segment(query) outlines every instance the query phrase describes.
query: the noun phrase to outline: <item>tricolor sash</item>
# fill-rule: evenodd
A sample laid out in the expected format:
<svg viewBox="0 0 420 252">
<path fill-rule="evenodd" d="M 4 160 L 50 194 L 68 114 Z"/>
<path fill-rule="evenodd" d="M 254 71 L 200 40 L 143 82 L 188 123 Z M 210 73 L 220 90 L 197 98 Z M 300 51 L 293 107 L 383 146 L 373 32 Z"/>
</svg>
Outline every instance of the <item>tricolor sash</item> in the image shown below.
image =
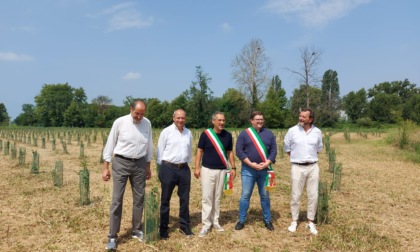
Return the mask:
<svg viewBox="0 0 420 252">
<path fill-rule="evenodd" d="M 216 134 L 213 129 L 209 128 L 204 131 L 205 133 L 208 137 L 213 145 L 221 160 L 227 169 L 228 167 L 227 155 L 224 147 L 219 138 Z"/>
<path fill-rule="evenodd" d="M 264 163 L 268 158 L 268 154 L 265 146 L 255 129 L 253 127 L 249 127 L 249 128 L 245 130 L 246 132 L 249 136 L 257 150 L 260 156 Z M 266 177 L 265 183 L 265 187 L 267 191 L 272 191 L 274 190 L 276 185 L 274 171 L 270 163 L 268 167 L 268 171 Z"/>
<path fill-rule="evenodd" d="M 249 128 L 244 131 L 249 135 L 249 136 L 251 140 L 256 148 L 263 162 L 267 162 L 266 161 L 268 158 L 268 154 L 265 146 L 260 137 L 256 131 L 253 127 L 249 127 Z M 270 163 L 269 168 L 269 170 L 273 170 L 273 169 Z"/>
</svg>

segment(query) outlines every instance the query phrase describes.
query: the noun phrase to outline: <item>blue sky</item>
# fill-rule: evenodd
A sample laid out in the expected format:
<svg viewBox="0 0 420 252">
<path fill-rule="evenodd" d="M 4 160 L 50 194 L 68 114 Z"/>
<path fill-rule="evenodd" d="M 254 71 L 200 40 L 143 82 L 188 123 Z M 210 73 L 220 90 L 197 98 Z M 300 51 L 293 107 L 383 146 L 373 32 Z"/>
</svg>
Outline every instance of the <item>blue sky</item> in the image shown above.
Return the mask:
<svg viewBox="0 0 420 252">
<path fill-rule="evenodd" d="M 327 69 L 337 70 L 341 96 L 363 88 L 368 89 L 381 82 L 407 79 L 420 86 L 420 14 L 420 1 L 414 0 L 385 1 L 381 0 L 250 0 L 174 1 L 60 0 L 0 0 L 0 103 L 4 103 L 11 119 L 19 115 L 23 104 L 34 104 L 34 98 L 45 84 L 67 83 L 76 88 L 83 87 L 90 101 L 100 95 L 109 96 L 115 105 L 121 105 L 126 96 L 153 98 L 170 101 L 187 89 L 195 79 L 195 67 L 200 66 L 212 79 L 209 86 L 216 97 L 221 97 L 228 88 L 237 87 L 232 77 L 232 59 L 253 39 L 260 39 L 272 64 L 271 75 L 279 75 L 289 98 L 298 86 L 298 79 L 287 70 L 301 68 L 300 49 L 306 46 L 323 50 L 317 72 L 320 78 Z"/>
</svg>

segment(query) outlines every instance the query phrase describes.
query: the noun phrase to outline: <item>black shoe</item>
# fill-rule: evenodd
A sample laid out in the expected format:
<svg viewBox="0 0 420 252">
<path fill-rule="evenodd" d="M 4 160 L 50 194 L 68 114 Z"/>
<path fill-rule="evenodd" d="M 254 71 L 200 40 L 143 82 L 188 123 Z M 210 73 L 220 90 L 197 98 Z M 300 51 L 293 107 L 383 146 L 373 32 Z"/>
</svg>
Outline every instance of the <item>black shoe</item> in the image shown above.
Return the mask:
<svg viewBox="0 0 420 252">
<path fill-rule="evenodd" d="M 165 240 L 167 240 L 169 238 L 168 231 L 166 230 L 162 230 L 158 231 L 160 232 L 160 239 Z"/>
<path fill-rule="evenodd" d="M 190 237 L 194 236 L 194 234 L 191 230 L 190 227 L 181 227 L 179 230 L 180 232 L 188 237 Z"/>
<path fill-rule="evenodd" d="M 269 230 L 271 231 L 275 230 L 274 229 L 273 225 L 271 221 L 267 222 L 264 222 L 265 227 Z"/>
<path fill-rule="evenodd" d="M 244 223 L 240 222 L 237 222 L 236 226 L 235 224 L 235 230 L 242 230 L 244 227 L 245 226 Z"/>
</svg>

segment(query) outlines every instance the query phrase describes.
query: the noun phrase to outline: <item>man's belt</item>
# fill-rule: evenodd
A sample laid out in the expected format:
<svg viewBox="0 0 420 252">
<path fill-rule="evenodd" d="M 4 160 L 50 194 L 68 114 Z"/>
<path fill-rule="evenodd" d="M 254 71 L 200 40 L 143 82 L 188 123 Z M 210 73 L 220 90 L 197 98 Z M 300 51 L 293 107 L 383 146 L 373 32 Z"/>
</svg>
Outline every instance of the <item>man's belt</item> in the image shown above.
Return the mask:
<svg viewBox="0 0 420 252">
<path fill-rule="evenodd" d="M 178 163 L 180 164 L 173 163 L 163 160 L 162 159 L 162 163 L 163 163 L 165 164 L 176 168 L 180 168 L 188 166 L 188 164 L 186 163 Z"/>
<path fill-rule="evenodd" d="M 311 165 L 317 163 L 317 161 L 313 162 L 306 162 L 302 163 L 292 162 L 292 164 L 304 166 Z"/>
<path fill-rule="evenodd" d="M 132 161 L 137 161 L 141 159 L 142 158 L 130 158 L 117 154 L 115 154 L 115 158 L 116 157 L 127 160 Z"/>
</svg>

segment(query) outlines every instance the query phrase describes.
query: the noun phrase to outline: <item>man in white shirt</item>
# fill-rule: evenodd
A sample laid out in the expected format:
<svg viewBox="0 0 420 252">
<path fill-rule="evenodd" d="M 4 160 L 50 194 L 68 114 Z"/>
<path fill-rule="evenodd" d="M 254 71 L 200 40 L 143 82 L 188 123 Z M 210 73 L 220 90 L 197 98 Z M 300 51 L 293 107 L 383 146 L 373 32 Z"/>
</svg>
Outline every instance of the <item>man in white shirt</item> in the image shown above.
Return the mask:
<svg viewBox="0 0 420 252">
<path fill-rule="evenodd" d="M 151 175 L 150 164 L 153 152 L 152 131 L 151 122 L 143 116 L 146 112 L 146 104 L 140 100 L 134 100 L 130 107 L 130 114 L 117 118 L 114 122 L 109 134 L 106 145 L 103 151 L 104 166 L 101 178 L 105 181 L 109 181 L 111 177 L 111 173 L 109 169 L 109 165 L 112 159 L 112 168 L 113 186 L 112 201 L 110 209 L 110 231 L 108 237 L 108 243 L 105 249 L 114 250 L 117 248 L 117 240 L 120 229 L 124 193 L 128 179 L 131 185 L 133 197 L 132 226 L 132 237 L 143 241 L 142 220 L 143 206 L 146 180 L 150 179 Z"/>
<path fill-rule="evenodd" d="M 301 110 L 299 117 L 299 123 L 293 127 L 289 129 L 284 139 L 284 151 L 289 154 L 291 165 L 291 179 L 292 193 L 291 206 L 292 222 L 288 229 L 291 232 L 295 232 L 297 228 L 297 223 L 299 215 L 300 201 L 303 190 L 306 182 L 307 194 L 307 216 L 308 222 L 307 227 L 312 234 L 316 235 L 318 232 L 315 226 L 314 221 L 316 213 L 318 200 L 319 168 L 318 163 L 318 153 L 323 149 L 322 138 L 322 134 L 321 130 L 313 125 L 315 117 L 314 113 L 309 107 Z"/>
<path fill-rule="evenodd" d="M 189 200 L 190 196 L 191 178 L 191 172 L 188 163 L 191 163 L 192 153 L 192 135 L 189 129 L 185 128 L 186 112 L 181 109 L 177 109 L 173 115 L 173 124 L 165 128 L 161 133 L 158 142 L 157 150 L 156 154 L 157 158 L 157 163 L 160 167 L 159 172 L 159 179 L 161 183 L 160 227 L 160 235 L 161 239 L 169 239 L 168 230 L 170 207 L 170 200 L 175 186 L 178 186 L 178 195 L 180 199 L 179 221 L 180 223 L 180 232 L 189 237 L 194 235 L 190 228 Z"/>
</svg>

